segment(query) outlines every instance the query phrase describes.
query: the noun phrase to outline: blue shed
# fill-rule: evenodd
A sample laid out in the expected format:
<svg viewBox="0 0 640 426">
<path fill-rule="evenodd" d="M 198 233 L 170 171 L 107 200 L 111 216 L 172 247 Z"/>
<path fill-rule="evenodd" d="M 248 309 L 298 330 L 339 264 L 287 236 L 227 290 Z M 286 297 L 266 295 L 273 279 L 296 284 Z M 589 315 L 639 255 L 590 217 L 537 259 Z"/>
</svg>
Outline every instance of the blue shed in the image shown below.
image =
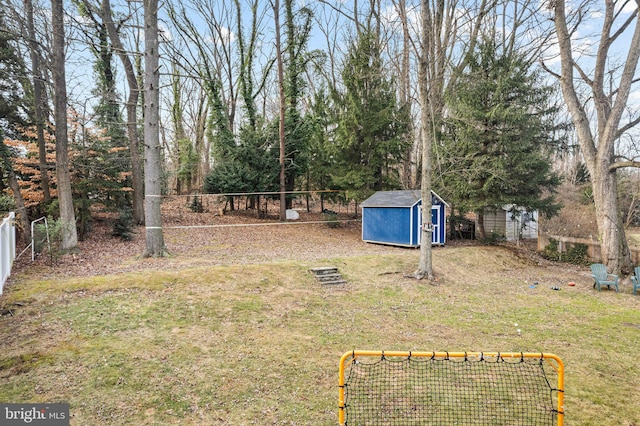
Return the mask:
<svg viewBox="0 0 640 426">
<path fill-rule="evenodd" d="M 399 190 L 397 191 L 380 191 L 375 193 L 361 204 L 362 210 L 362 239 L 366 242 L 412 247 L 420 246 L 422 219 L 420 190 Z M 432 190 L 432 218 L 433 228 L 432 245 L 444 245 L 446 233 L 446 211 L 447 203 Z"/>
</svg>

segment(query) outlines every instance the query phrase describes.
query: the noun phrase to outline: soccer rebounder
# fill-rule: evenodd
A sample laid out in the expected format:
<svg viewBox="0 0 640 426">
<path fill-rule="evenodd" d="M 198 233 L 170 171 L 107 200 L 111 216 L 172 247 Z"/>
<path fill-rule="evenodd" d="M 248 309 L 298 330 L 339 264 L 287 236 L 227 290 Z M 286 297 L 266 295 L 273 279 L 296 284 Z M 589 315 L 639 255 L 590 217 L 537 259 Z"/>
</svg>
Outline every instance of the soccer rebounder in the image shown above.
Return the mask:
<svg viewBox="0 0 640 426">
<path fill-rule="evenodd" d="M 562 426 L 564 418 L 564 364 L 556 355 L 545 353 L 420 352 L 354 351 L 344 353 L 341 359 L 339 371 L 339 422 L 343 426 L 450 425 L 536 425 Z"/>
</svg>

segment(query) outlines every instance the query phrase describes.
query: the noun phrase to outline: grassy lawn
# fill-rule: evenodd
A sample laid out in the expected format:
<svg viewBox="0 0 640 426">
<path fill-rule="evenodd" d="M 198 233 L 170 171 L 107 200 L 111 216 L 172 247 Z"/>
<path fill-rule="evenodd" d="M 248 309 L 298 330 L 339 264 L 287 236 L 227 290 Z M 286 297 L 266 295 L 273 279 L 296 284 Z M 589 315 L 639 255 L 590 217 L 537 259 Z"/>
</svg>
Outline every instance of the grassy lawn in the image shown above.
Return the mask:
<svg viewBox="0 0 640 426">
<path fill-rule="evenodd" d="M 291 262 L 138 273 L 98 277 L 48 280 L 27 275 L 16 278 L 1 299 L 4 314 L 0 319 L 0 402 L 70 402 L 73 425 L 168 424 L 219 425 L 337 425 L 338 363 L 343 352 L 353 349 L 530 352 L 552 352 L 564 359 L 566 370 L 566 425 L 640 425 L 640 365 L 640 297 L 633 297 L 627 283 L 620 292 L 594 292 L 588 269 L 561 265 L 540 265 L 500 247 L 462 247 L 435 249 L 434 265 L 438 280 L 436 285 L 405 278 L 417 266 L 418 251 L 409 249 L 398 254 L 328 259 L 322 262 Z M 323 289 L 308 272 L 309 267 L 335 265 L 350 283 L 343 289 Z M 536 289 L 529 288 L 532 281 L 540 281 Z"/>
</svg>

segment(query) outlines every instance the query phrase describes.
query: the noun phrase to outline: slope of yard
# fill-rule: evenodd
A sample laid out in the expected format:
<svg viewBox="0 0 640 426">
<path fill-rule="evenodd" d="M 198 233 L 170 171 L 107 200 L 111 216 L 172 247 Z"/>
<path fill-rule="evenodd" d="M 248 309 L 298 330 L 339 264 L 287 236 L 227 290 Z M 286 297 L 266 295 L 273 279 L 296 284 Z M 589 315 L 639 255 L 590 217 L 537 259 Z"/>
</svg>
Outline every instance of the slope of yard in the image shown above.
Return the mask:
<svg viewBox="0 0 640 426">
<path fill-rule="evenodd" d="M 73 425 L 169 424 L 248 425 L 337 425 L 338 361 L 344 352 L 353 349 L 530 352 L 552 352 L 564 359 L 566 367 L 566 425 L 640 425 L 640 397 L 637 354 L 640 350 L 640 297 L 632 296 L 628 283 L 623 284 L 621 293 L 593 291 L 588 268 L 551 264 L 504 247 L 450 246 L 434 250 L 434 265 L 438 280 L 433 284 L 407 278 L 417 265 L 419 251 L 361 243 L 356 224 L 335 229 L 322 225 L 265 226 L 166 230 L 167 243 L 174 256 L 168 259 L 139 260 L 135 256 L 141 252 L 140 240 L 127 245 L 102 235 L 102 243 L 86 242 L 82 253 L 61 259 L 55 268 L 43 262 L 15 274 L 0 302 L 3 314 L 0 318 L 0 402 L 70 402 Z M 323 289 L 308 272 L 309 267 L 337 265 L 349 283 L 342 289 Z"/>
</svg>

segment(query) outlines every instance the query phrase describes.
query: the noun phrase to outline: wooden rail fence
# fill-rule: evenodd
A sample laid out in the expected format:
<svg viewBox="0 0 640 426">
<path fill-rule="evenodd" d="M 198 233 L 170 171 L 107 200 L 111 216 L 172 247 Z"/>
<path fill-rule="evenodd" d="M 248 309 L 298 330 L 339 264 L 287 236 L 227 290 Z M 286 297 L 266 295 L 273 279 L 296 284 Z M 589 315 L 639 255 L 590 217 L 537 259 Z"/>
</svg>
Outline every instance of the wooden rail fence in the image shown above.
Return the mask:
<svg viewBox="0 0 640 426">
<path fill-rule="evenodd" d="M 602 260 L 601 249 L 600 244 L 597 240 L 567 237 L 539 233 L 538 238 L 538 251 L 542 251 L 553 240 L 558 241 L 558 252 L 566 252 L 568 247 L 577 244 L 582 244 L 587 246 L 587 255 L 589 260 L 593 262 L 601 262 Z M 630 246 L 631 258 L 634 265 L 640 265 L 640 246 Z"/>
</svg>

